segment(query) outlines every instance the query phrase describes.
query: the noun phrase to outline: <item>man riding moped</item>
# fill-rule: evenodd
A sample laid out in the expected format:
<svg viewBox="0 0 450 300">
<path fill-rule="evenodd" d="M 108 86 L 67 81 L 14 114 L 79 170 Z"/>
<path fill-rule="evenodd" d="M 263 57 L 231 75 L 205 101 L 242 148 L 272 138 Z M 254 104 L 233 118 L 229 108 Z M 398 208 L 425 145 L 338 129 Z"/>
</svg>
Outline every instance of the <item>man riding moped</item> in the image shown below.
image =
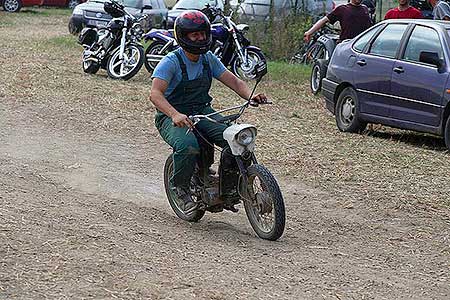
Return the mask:
<svg viewBox="0 0 450 300">
<path fill-rule="evenodd" d="M 186 131 L 194 125 L 188 116 L 198 114 L 208 114 L 214 112 L 211 106 L 212 97 L 208 94 L 214 77 L 237 93 L 241 97 L 247 100 L 251 97 L 251 91 L 246 84 L 225 68 L 221 61 L 209 51 L 212 41 L 210 30 L 211 28 L 208 18 L 200 11 L 185 11 L 176 18 L 174 26 L 175 37 L 181 48 L 174 51 L 165 56 L 155 69 L 152 76 L 152 85 L 150 99 L 157 109 L 155 124 L 161 136 L 173 149 L 174 171 L 171 179 L 175 193 L 184 204 L 182 208 L 186 214 L 196 209 L 196 204 L 192 199 L 189 188 L 191 178 L 195 171 L 196 158 L 200 151 L 199 142 L 192 131 Z M 210 122 L 203 120 L 196 124 L 196 128 L 209 142 L 225 149 L 228 145 L 223 137 L 223 133 L 227 126 L 223 124 Z M 251 99 L 255 104 L 268 102 L 266 96 L 261 93 L 254 95 Z M 233 203 L 231 200 L 223 207 L 234 211 Z M 208 164 L 212 164 L 213 158 Z"/>
</svg>

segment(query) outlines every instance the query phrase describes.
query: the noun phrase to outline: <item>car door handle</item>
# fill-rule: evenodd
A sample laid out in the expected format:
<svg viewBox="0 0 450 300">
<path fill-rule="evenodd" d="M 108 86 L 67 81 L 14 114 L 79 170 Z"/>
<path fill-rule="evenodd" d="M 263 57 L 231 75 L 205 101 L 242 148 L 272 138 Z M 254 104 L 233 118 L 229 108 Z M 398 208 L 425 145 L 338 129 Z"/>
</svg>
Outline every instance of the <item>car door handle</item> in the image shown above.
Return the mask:
<svg viewBox="0 0 450 300">
<path fill-rule="evenodd" d="M 404 71 L 403 67 L 396 67 L 392 70 L 395 72 L 399 74 L 402 73 L 404 73 Z"/>
<path fill-rule="evenodd" d="M 357 64 L 360 66 L 365 66 L 367 64 L 365 60 L 360 60 L 356 62 L 358 63 Z"/>
</svg>

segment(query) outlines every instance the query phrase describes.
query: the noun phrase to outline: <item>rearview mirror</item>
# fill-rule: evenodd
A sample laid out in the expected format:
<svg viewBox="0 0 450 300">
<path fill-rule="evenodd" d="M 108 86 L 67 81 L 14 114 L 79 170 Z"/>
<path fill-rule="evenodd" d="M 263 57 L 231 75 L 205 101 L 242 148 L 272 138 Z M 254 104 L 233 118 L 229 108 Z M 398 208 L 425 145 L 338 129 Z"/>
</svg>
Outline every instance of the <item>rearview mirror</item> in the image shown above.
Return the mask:
<svg viewBox="0 0 450 300">
<path fill-rule="evenodd" d="M 421 51 L 419 57 L 419 61 L 423 63 L 430 64 L 435 66 L 438 68 L 442 67 L 443 63 L 442 59 L 440 59 L 438 54 L 437 52 Z"/>
<path fill-rule="evenodd" d="M 267 64 L 265 60 L 260 60 L 256 65 L 254 70 L 256 78 L 256 79 L 260 79 L 267 74 Z"/>
<path fill-rule="evenodd" d="M 145 10 L 150 10 L 154 8 L 150 5 L 146 5 L 141 8 L 141 13 Z"/>
</svg>

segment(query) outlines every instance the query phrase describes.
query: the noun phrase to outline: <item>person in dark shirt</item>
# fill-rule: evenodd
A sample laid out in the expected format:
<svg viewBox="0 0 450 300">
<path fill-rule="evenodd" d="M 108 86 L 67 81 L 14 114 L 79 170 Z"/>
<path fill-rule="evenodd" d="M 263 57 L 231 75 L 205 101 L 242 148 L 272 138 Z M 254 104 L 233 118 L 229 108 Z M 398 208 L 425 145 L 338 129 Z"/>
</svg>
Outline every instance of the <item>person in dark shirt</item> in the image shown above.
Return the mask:
<svg viewBox="0 0 450 300">
<path fill-rule="evenodd" d="M 384 20 L 391 19 L 419 19 L 423 17 L 421 12 L 417 9 L 411 6 L 410 5 L 410 1 L 408 0 L 398 0 L 399 5 L 395 8 L 389 10 L 386 14 Z"/>
<path fill-rule="evenodd" d="M 349 4 L 337 6 L 334 10 L 314 24 L 309 30 L 304 33 L 304 39 L 307 43 L 313 34 L 328 22 L 332 24 L 339 20 L 341 28 L 340 40 L 351 39 L 370 27 L 372 23 L 367 7 L 361 4 L 361 0 L 350 0 Z"/>
</svg>

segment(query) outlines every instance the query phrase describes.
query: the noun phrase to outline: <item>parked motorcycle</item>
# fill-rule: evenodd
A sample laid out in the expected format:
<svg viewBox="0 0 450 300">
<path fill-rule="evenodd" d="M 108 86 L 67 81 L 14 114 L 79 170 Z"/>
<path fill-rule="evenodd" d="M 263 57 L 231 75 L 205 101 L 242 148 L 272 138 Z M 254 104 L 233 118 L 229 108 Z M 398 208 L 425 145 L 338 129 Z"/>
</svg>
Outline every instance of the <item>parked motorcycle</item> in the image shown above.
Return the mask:
<svg viewBox="0 0 450 300">
<path fill-rule="evenodd" d="M 212 25 L 211 28 L 213 43 L 211 50 L 222 62 L 226 67 L 230 67 L 231 71 L 238 77 L 245 80 L 250 80 L 255 79 L 254 70 L 258 62 L 266 59 L 260 48 L 251 45 L 250 41 L 244 36 L 250 27 L 245 24 L 235 24 L 231 19 L 232 14 L 225 16 L 222 10 L 214 7 L 207 6 L 203 11 L 210 20 L 219 20 L 220 22 Z M 172 31 L 157 29 L 153 29 L 144 36 L 145 41 L 153 41 L 146 50 L 145 55 L 146 58 L 144 64 L 150 74 L 165 55 L 179 47 L 175 39 Z"/>
<path fill-rule="evenodd" d="M 79 42 L 84 48 L 82 56 L 82 65 L 84 72 L 91 74 L 95 74 L 101 67 L 106 69 L 110 78 L 127 80 L 135 76 L 142 66 L 144 61 L 144 52 L 143 47 L 139 42 L 143 34 L 141 22 L 147 18 L 147 15 L 137 18 L 125 11 L 124 6 L 114 0 L 109 0 L 104 3 L 104 10 L 113 17 L 106 27 L 96 28 L 91 28 L 87 27 L 82 30 L 79 37 Z"/>
<path fill-rule="evenodd" d="M 252 103 L 251 96 L 244 104 L 221 110 L 210 114 L 189 116 L 194 125 L 191 129 L 195 134 L 200 145 L 200 152 L 194 174 L 191 180 L 190 191 L 193 199 L 196 203 L 196 210 L 186 213 L 182 209 L 182 200 L 177 197 L 170 180 L 173 174 L 173 156 L 171 155 L 167 158 L 164 169 L 164 181 L 166 194 L 170 205 L 178 217 L 186 221 L 197 222 L 203 217 L 206 211 L 213 212 L 219 212 L 223 210 L 227 202 L 231 201 L 235 204 L 242 201 L 248 218 L 251 225 L 259 237 L 269 240 L 277 240 L 283 233 L 285 225 L 285 208 L 283 198 L 277 181 L 268 169 L 258 163 L 254 153 L 257 130 L 252 124 L 237 124 L 236 121 Z M 230 125 L 223 133 L 224 139 L 229 143 L 229 149 L 220 150 L 221 154 L 217 177 L 211 178 L 208 166 L 211 161 L 211 151 L 215 151 L 213 147 L 194 126 L 203 120 Z M 265 61 L 259 61 L 256 67 L 254 75 L 256 82 L 252 95 L 257 85 L 267 71 L 267 67 Z M 228 112 L 238 109 L 237 113 L 222 117 L 221 113 Z M 234 195 L 231 200 L 230 195 Z"/>
</svg>

